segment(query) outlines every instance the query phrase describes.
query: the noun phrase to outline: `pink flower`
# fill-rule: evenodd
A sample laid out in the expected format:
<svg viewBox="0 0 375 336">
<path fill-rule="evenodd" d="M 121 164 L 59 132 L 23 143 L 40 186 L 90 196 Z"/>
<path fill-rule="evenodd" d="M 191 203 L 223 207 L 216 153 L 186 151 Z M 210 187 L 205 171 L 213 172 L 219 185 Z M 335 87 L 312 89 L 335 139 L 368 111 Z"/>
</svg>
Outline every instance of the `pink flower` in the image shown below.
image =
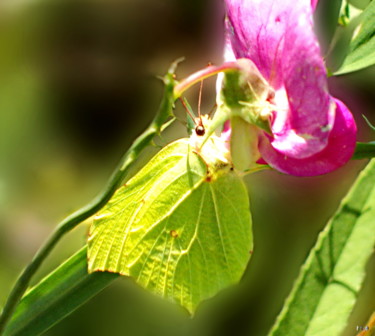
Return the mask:
<svg viewBox="0 0 375 336">
<path fill-rule="evenodd" d="M 269 101 L 274 107 L 270 117 L 272 136 L 263 131 L 259 132 L 259 151 L 263 160 L 272 167 L 284 173 L 299 176 L 312 176 L 328 173 L 345 164 L 353 155 L 356 138 L 356 126 L 352 114 L 342 102 L 329 95 L 326 70 L 317 40 L 313 30 L 313 22 L 312 15 L 318 0 L 226 0 L 227 12 L 227 41 L 225 57 L 227 61 L 242 58 L 250 59 L 257 67 L 274 91 L 276 95 Z"/>
</svg>

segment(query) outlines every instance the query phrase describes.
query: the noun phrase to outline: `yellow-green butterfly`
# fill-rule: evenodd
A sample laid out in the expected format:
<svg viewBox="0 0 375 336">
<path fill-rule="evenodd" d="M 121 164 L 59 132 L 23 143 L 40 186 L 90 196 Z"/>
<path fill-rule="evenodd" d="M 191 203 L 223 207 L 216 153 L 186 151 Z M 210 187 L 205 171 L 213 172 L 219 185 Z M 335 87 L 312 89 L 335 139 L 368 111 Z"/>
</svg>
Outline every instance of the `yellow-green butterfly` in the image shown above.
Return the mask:
<svg viewBox="0 0 375 336">
<path fill-rule="evenodd" d="M 101 271 L 110 271 L 133 277 L 138 284 L 152 292 L 178 303 L 193 313 L 200 302 L 214 295 L 222 289 L 239 281 L 245 269 L 253 246 L 248 194 L 242 179 L 234 172 L 225 145 L 219 137 L 211 136 L 202 147 L 202 137 L 193 132 L 192 137 L 178 140 L 170 144 L 157 153 L 143 169 L 118 190 L 106 206 L 95 217 L 88 237 L 88 272 Z"/>
</svg>

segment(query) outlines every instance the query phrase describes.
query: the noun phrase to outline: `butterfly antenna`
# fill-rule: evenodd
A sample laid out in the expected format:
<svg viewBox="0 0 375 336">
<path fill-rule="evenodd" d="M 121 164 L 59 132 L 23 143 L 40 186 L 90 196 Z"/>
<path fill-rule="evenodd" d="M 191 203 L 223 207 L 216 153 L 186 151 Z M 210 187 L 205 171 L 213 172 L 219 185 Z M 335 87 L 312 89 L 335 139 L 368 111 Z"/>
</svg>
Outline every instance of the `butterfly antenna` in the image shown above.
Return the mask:
<svg viewBox="0 0 375 336">
<path fill-rule="evenodd" d="M 196 126 L 195 131 L 198 136 L 203 136 L 205 133 L 205 127 L 204 127 L 201 115 L 201 110 L 200 112 L 201 104 L 202 92 L 203 84 L 203 80 L 201 80 L 200 85 L 199 95 L 198 102 L 198 112 L 199 124 Z"/>
<path fill-rule="evenodd" d="M 180 97 L 179 98 L 186 111 L 189 115 L 193 122 L 196 124 L 195 120 L 195 116 L 192 113 L 188 107 L 185 102 L 185 100 Z"/>
<path fill-rule="evenodd" d="M 199 95 L 198 102 L 198 116 L 200 120 L 201 125 L 202 124 L 201 111 L 201 104 L 202 94 L 203 84 L 203 80 L 201 80 L 200 85 Z"/>
</svg>

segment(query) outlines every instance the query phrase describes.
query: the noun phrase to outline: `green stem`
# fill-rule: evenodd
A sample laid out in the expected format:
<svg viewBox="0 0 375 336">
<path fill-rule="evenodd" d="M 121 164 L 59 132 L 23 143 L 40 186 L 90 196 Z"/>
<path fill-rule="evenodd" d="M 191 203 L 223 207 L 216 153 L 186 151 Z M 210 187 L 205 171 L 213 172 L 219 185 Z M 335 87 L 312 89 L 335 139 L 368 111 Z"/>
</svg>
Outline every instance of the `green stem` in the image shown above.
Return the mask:
<svg viewBox="0 0 375 336">
<path fill-rule="evenodd" d="M 352 159 L 367 159 L 374 158 L 375 156 L 375 142 L 373 141 L 371 142 L 365 143 L 357 142 L 354 155 L 353 155 Z"/>
<path fill-rule="evenodd" d="M 13 288 L 6 302 L 0 318 L 0 335 L 3 332 L 17 305 L 28 287 L 32 277 L 57 243 L 65 234 L 80 223 L 94 214 L 106 204 L 127 176 L 129 169 L 144 148 L 151 144 L 154 137 L 160 133 L 164 125 L 172 115 L 172 111 L 174 100 L 174 89 L 175 85 L 174 74 L 177 64 L 175 61 L 171 66 L 167 74 L 164 78 L 165 90 L 163 98 L 157 114 L 149 126 L 136 140 L 122 158 L 118 167 L 112 175 L 103 191 L 91 202 L 62 221 L 51 235 L 38 251 L 28 266 L 22 271 Z"/>
</svg>

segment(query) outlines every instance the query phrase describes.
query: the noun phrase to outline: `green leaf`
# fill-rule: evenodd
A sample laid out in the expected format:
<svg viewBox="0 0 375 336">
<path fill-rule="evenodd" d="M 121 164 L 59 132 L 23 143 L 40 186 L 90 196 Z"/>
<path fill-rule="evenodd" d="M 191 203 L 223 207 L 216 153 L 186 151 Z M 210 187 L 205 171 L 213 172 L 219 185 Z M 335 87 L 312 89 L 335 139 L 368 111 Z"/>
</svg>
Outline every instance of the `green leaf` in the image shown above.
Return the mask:
<svg viewBox="0 0 375 336">
<path fill-rule="evenodd" d="M 372 65 L 375 64 L 375 1 L 371 1 L 361 15 L 359 24 L 356 29 L 354 36 L 349 46 L 349 52 L 342 65 L 335 73 L 335 75 L 339 75 L 359 70 Z"/>
<path fill-rule="evenodd" d="M 301 272 L 285 305 L 269 335 L 276 336 L 297 336 L 301 335 L 310 336 L 333 336 L 340 335 L 347 322 L 348 317 L 356 301 L 357 294 L 361 287 L 365 274 L 366 263 L 373 252 L 375 241 L 375 160 L 371 162 L 362 173 L 348 195 L 344 198 L 338 211 L 320 235 L 316 244 L 302 267 Z"/>
<path fill-rule="evenodd" d="M 86 257 L 87 249 L 83 248 L 60 266 L 26 294 L 19 303 L 13 316 L 5 330 L 4 336 L 30 336 L 39 335 L 47 330 L 57 323 L 99 292 L 114 280 L 119 275 L 111 273 L 98 273 L 88 274 Z"/>
<path fill-rule="evenodd" d="M 321 47 L 325 54 L 337 28 L 337 24 L 339 17 L 340 13 L 340 9 L 342 5 L 342 0 L 331 0 L 327 1 L 319 1 L 316 10 L 314 14 L 315 27 L 319 30 L 320 36 L 325 37 L 320 39 Z"/>
<path fill-rule="evenodd" d="M 203 146 L 208 149 L 197 154 L 192 148 L 189 139 L 181 139 L 164 148 L 132 179 L 118 191 L 105 208 L 98 213 L 91 228 L 88 243 L 88 264 L 89 272 L 100 271 L 109 271 L 133 277 L 138 284 L 152 292 L 178 303 L 193 313 L 200 302 L 214 295 L 220 290 L 239 281 L 249 260 L 252 247 L 251 221 L 247 191 L 241 179 L 231 170 L 229 165 L 219 159 L 220 153 L 215 153 L 215 147 L 210 145 L 210 140 Z"/>
</svg>

